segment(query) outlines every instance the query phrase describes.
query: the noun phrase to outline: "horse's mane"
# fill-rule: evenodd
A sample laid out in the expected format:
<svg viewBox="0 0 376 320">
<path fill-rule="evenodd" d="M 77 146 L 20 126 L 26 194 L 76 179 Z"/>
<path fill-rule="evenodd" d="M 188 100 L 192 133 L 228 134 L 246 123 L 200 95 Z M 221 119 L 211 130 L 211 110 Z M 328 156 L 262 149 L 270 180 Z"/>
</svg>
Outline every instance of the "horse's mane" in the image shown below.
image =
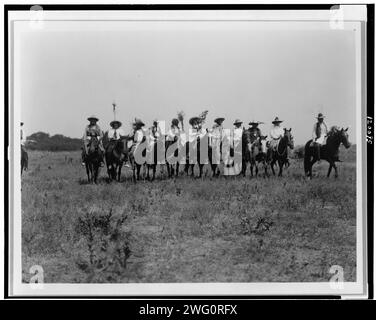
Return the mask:
<svg viewBox="0 0 376 320">
<path fill-rule="evenodd" d="M 328 136 L 331 136 L 338 132 L 340 130 L 338 126 L 335 125 L 331 127 L 328 133 Z"/>
</svg>

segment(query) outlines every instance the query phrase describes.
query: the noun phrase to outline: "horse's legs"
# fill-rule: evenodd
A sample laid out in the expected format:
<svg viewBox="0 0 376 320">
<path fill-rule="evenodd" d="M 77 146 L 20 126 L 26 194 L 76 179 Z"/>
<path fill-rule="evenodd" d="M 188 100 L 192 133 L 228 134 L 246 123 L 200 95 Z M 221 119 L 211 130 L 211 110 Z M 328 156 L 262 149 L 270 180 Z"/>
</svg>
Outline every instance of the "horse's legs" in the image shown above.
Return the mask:
<svg viewBox="0 0 376 320">
<path fill-rule="evenodd" d="M 87 173 L 88 183 L 92 182 L 91 181 L 90 177 L 89 164 L 86 164 L 86 171 Z"/>
<path fill-rule="evenodd" d="M 332 163 L 329 163 L 329 166 L 327 176 L 329 178 L 333 165 Z"/>
<path fill-rule="evenodd" d="M 155 179 L 156 169 L 157 165 L 155 163 L 152 168 L 153 170 L 152 180 L 150 181 L 154 181 Z"/>
<path fill-rule="evenodd" d="M 199 177 L 201 178 L 202 177 L 203 167 L 204 165 L 203 164 L 199 164 Z"/>
<path fill-rule="evenodd" d="M 140 180 L 140 175 L 141 165 L 137 164 L 136 166 L 137 166 L 136 170 L 137 168 L 137 180 Z"/>
<path fill-rule="evenodd" d="M 123 163 L 121 163 L 119 164 L 118 173 L 117 179 L 120 183 L 121 174 Z"/>
<path fill-rule="evenodd" d="M 175 171 L 176 169 L 175 174 L 175 176 L 178 177 L 179 175 L 179 164 L 177 161 L 176 164 Z"/>
<path fill-rule="evenodd" d="M 279 172 L 278 176 L 281 177 L 282 175 L 283 167 L 284 163 L 283 160 L 279 159 L 278 162 L 279 168 Z"/>
<path fill-rule="evenodd" d="M 147 164 L 147 175 L 146 179 L 149 180 L 150 180 L 150 176 L 149 173 L 151 165 Z"/>
<path fill-rule="evenodd" d="M 171 178 L 172 165 L 171 167 L 170 164 L 167 162 L 166 161 L 167 170 L 168 178 Z"/>
<path fill-rule="evenodd" d="M 257 178 L 258 174 L 258 165 L 256 161 L 255 163 L 255 175 Z"/>
<path fill-rule="evenodd" d="M 335 178 L 338 178 L 338 174 L 337 167 L 334 161 L 332 165 L 334 167 L 335 173 Z"/>
<path fill-rule="evenodd" d="M 270 164 L 272 173 L 273 173 L 274 176 L 275 174 L 275 172 L 274 167 L 275 163 L 272 159 L 272 162 Z"/>
</svg>

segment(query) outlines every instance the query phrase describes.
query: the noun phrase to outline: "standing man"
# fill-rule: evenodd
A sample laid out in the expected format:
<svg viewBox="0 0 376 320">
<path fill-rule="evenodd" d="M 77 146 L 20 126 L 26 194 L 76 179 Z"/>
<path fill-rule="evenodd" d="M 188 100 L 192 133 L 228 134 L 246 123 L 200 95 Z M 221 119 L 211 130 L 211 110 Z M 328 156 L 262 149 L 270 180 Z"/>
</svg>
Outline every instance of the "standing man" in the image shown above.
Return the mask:
<svg viewBox="0 0 376 320">
<path fill-rule="evenodd" d="M 26 136 L 25 131 L 23 126 L 24 124 L 22 121 L 20 124 L 20 137 L 21 149 L 24 149 L 25 147 L 26 140 Z"/>
<path fill-rule="evenodd" d="M 274 121 L 272 121 L 273 126 L 272 127 L 270 133 L 271 140 L 270 142 L 270 146 L 273 151 L 274 148 L 274 151 L 277 147 L 281 138 L 282 138 L 284 134 L 284 130 L 283 129 L 280 125 L 283 121 L 276 117 Z"/>
<path fill-rule="evenodd" d="M 85 130 L 83 136 L 83 145 L 84 143 L 82 154 L 82 165 L 85 166 L 85 160 L 87 153 L 88 149 L 87 151 L 88 144 L 90 141 L 92 137 L 97 137 L 97 138 L 99 142 L 99 147 L 101 154 L 102 161 L 101 162 L 101 167 L 105 166 L 104 165 L 104 153 L 103 140 L 102 142 L 103 136 L 103 132 L 97 123 L 100 120 L 95 116 L 93 115 L 86 119 L 90 122 L 89 123 L 85 128 Z"/>
<path fill-rule="evenodd" d="M 314 125 L 312 134 L 313 144 L 313 145 L 317 147 L 318 156 L 318 160 L 320 163 L 320 150 L 321 146 L 325 144 L 328 131 L 327 127 L 324 121 L 324 117 L 322 113 L 319 113 L 317 117 L 317 121 Z"/>
</svg>

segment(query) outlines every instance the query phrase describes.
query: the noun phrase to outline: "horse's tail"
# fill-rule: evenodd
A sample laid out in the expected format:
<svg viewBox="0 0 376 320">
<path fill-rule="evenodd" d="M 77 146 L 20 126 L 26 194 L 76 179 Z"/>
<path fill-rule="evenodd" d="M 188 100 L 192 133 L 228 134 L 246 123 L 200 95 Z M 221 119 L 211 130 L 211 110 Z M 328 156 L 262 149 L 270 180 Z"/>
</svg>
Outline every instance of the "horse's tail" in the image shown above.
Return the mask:
<svg viewBox="0 0 376 320">
<path fill-rule="evenodd" d="M 312 141 L 313 140 L 309 140 L 305 145 L 304 152 L 304 170 L 306 174 L 309 172 L 310 168 L 311 157 L 310 150 L 310 145 Z"/>
</svg>

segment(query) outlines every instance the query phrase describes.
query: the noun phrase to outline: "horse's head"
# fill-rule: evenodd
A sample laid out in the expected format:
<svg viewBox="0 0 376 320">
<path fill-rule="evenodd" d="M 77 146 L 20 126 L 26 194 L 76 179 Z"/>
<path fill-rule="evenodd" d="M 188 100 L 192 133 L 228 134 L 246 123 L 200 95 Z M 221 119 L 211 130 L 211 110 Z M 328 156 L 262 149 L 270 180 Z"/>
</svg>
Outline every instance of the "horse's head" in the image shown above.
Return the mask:
<svg viewBox="0 0 376 320">
<path fill-rule="evenodd" d="M 98 136 L 91 136 L 88 146 L 88 153 L 93 153 L 97 151 L 98 151 L 99 145 L 99 141 L 97 137 Z"/>
<path fill-rule="evenodd" d="M 348 128 L 344 129 L 345 128 L 340 128 L 336 126 L 333 126 L 329 132 L 328 135 L 327 143 L 329 143 L 329 141 L 332 141 L 334 144 L 339 146 L 341 143 L 346 147 L 344 148 L 349 148 L 351 145 L 350 141 L 349 143 L 348 135 L 347 130 L 348 132 Z"/>
<path fill-rule="evenodd" d="M 349 143 L 348 132 L 348 128 L 344 129 L 343 127 L 340 131 L 340 140 L 341 142 L 345 147 L 347 150 L 351 145 L 350 141 Z"/>
<path fill-rule="evenodd" d="M 290 128 L 291 129 L 284 128 L 284 138 L 286 139 L 287 143 L 287 145 L 291 148 L 289 149 L 294 149 L 294 139 L 291 133 L 292 129 Z"/>
</svg>

